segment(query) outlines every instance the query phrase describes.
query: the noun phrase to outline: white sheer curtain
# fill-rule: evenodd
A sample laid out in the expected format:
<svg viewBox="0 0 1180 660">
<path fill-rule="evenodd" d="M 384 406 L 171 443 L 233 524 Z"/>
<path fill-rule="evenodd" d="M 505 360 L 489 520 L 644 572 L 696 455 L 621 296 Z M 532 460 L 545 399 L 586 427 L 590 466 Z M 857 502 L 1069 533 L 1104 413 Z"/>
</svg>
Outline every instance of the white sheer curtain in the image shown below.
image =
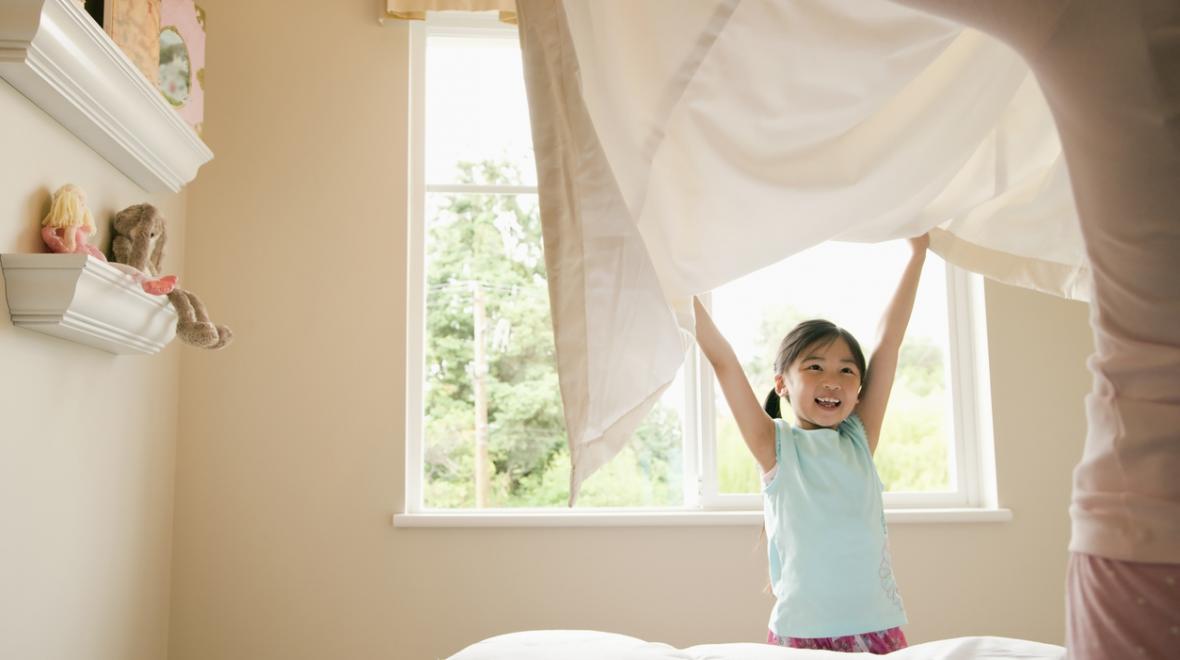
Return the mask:
<svg viewBox="0 0 1180 660">
<path fill-rule="evenodd" d="M 551 299 L 572 463 L 571 505 L 583 480 L 618 452 L 682 363 L 692 330 L 690 298 L 828 239 L 873 242 L 932 232 L 933 249 L 951 262 L 1006 282 L 1076 298 L 1087 297 L 1089 276 L 1061 148 L 1044 98 L 1020 56 L 991 37 L 883 0 L 693 0 L 518 0 L 518 10 L 536 153 Z"/>
</svg>

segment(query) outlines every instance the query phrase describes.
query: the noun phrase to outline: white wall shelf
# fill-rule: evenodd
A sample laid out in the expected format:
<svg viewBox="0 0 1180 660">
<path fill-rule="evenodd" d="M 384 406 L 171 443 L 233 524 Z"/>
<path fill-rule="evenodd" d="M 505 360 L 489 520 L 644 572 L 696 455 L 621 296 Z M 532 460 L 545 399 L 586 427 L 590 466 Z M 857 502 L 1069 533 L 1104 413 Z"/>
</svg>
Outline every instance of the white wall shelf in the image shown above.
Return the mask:
<svg viewBox="0 0 1180 660">
<path fill-rule="evenodd" d="M 71 0 L 3 0 L 0 4 L 0 76 L 103 157 L 147 192 L 177 191 L 195 178 L 198 168 L 212 158 L 212 152 L 88 14 Z"/>
<path fill-rule="evenodd" d="M 107 263 L 84 254 L 1 254 L 0 259 L 10 314 L 14 325 L 65 339 L 117 354 L 155 354 L 175 337 L 177 314 L 166 296 L 155 296 L 145 293 L 132 277 Z"/>
</svg>

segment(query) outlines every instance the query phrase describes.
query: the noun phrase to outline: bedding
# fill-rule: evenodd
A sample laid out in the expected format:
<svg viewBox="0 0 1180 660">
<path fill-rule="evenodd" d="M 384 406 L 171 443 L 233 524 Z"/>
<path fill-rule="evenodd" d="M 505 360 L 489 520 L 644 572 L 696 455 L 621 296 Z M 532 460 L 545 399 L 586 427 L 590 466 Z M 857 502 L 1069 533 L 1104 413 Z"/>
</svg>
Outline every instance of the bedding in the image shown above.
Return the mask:
<svg viewBox="0 0 1180 660">
<path fill-rule="evenodd" d="M 571 458 L 571 506 L 582 482 L 619 452 L 684 363 L 693 327 L 692 298 L 827 240 L 873 243 L 931 232 L 931 249 L 951 263 L 1011 284 L 1088 299 L 1090 276 L 1064 159 L 1049 107 L 1021 57 L 998 39 L 907 7 L 863 0 L 794 0 L 790 2 L 743 2 L 739 0 L 517 0 L 519 26 L 531 117 L 556 352 Z"/>
<path fill-rule="evenodd" d="M 880 657 L 869 654 L 792 649 L 761 643 L 728 643 L 699 645 L 681 649 L 663 643 L 651 642 L 621 634 L 584 630 L 538 630 L 511 633 L 488 638 L 465 648 L 452 656 L 451 660 L 823 660 L 854 660 Z M 893 660 L 1063 660 L 1066 656 L 1064 647 L 1025 640 L 1000 637 L 978 636 L 933 641 L 915 645 L 889 655 Z"/>
</svg>

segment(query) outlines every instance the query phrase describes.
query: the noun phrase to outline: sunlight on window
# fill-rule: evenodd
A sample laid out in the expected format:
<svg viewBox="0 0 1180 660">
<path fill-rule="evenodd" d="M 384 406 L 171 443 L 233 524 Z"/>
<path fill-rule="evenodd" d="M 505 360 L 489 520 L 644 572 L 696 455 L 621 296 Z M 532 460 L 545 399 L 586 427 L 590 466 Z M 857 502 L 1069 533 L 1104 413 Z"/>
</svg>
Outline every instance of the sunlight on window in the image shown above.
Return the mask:
<svg viewBox="0 0 1180 660">
<path fill-rule="evenodd" d="M 531 133 L 519 46 L 515 39 L 431 36 L 427 42 L 426 105 L 426 180 L 431 184 L 457 183 L 461 177 L 459 163 L 501 162 L 520 178 L 510 184 L 535 185 L 536 176 L 532 152 Z M 490 183 L 477 176 L 474 183 Z"/>
<path fill-rule="evenodd" d="M 425 333 L 410 343 L 423 377 L 409 385 L 421 401 L 420 445 L 422 460 L 407 469 L 422 471 L 413 496 L 425 509 L 564 508 L 568 498 L 570 462 L 557 374 L 527 105 L 518 40 L 510 30 L 426 32 L 423 88 L 426 94 L 415 111 L 423 120 L 412 136 L 424 156 L 411 176 L 418 201 L 412 216 L 421 237 L 420 277 Z M 760 399 L 772 388 L 772 358 L 783 335 L 800 320 L 822 316 L 850 329 L 870 355 L 878 319 L 900 275 L 910 248 L 900 241 L 882 245 L 824 244 L 713 292 L 714 318 L 736 350 Z M 699 502 L 708 509 L 723 494 L 757 494 L 759 473 L 718 391 L 715 401 L 695 401 L 701 387 L 696 374 L 683 368 L 621 453 L 583 483 L 578 507 L 679 507 L 685 505 L 685 484 L 703 484 Z M 875 460 L 888 491 L 938 493 L 954 488 L 953 448 L 946 279 L 942 261 L 928 258 Z M 709 416 L 715 413 L 716 438 L 685 434 Z M 739 499 L 744 507 L 757 508 L 756 498 Z M 700 476 L 716 473 L 717 486 Z"/>
</svg>

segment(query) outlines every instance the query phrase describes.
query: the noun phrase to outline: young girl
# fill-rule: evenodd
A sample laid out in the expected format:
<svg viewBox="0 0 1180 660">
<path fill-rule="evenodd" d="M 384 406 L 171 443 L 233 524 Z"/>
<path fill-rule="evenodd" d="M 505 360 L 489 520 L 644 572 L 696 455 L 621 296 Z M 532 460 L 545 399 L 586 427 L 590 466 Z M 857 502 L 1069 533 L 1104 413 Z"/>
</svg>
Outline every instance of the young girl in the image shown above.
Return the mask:
<svg viewBox="0 0 1180 660">
<path fill-rule="evenodd" d="M 694 299 L 697 341 L 713 368 L 743 438 L 763 472 L 764 514 L 767 534 L 771 583 L 776 602 L 770 618 L 768 643 L 791 647 L 885 654 L 908 645 L 900 628 L 907 621 L 891 568 L 881 493 L 883 489 L 872 460 L 895 374 L 900 345 L 908 325 L 929 240 L 926 235 L 909 240 L 913 253 L 880 325 L 878 344 L 868 365 L 853 335 L 827 321 L 805 321 L 783 339 L 775 361 L 775 385 L 762 408 L 748 383 L 736 355 L 699 301 Z M 789 426 L 779 415 L 779 397 L 786 397 L 798 423 Z"/>
</svg>

